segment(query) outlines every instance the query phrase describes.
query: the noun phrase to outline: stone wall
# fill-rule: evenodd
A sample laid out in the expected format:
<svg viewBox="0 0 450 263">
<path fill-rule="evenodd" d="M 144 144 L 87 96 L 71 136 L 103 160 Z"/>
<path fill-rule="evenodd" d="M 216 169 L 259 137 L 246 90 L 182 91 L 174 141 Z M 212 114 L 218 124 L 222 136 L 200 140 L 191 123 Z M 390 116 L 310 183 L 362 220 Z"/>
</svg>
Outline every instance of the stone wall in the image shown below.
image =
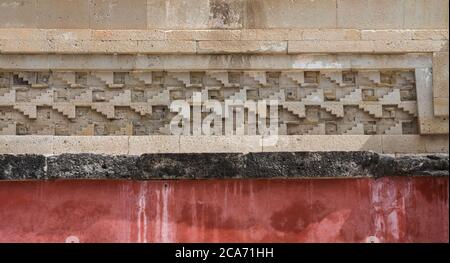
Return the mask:
<svg viewBox="0 0 450 263">
<path fill-rule="evenodd" d="M 269 29 L 277 28 L 326 29 L 367 29 L 371 30 L 388 29 L 448 29 L 448 0 L 303 0 L 169 0 L 129 0 L 125 1 L 101 0 L 2 0 L 0 7 L 0 27 L 9 28 L 42 28 L 79 29 L 83 28 L 100 29 Z"/>
<path fill-rule="evenodd" d="M 21 153 L 54 154 L 69 152 L 128 154 L 171 152 L 220 152 L 369 150 L 381 153 L 448 153 L 448 0 L 300 0 L 296 1 L 220 0 L 172 1 L 149 0 L 117 1 L 76 0 L 66 1 L 38 0 L 1 0 L 0 6 L 0 153 Z M 196 91 L 205 99 L 215 99 L 223 106 L 227 100 L 258 101 L 278 100 L 277 142 L 265 140 L 267 134 L 259 129 L 266 115 L 247 108 L 246 113 L 255 113 L 255 119 L 245 116 L 242 125 L 232 124 L 230 129 L 226 128 L 225 112 L 215 112 L 213 117 L 223 124 L 210 134 L 194 129 L 174 136 L 170 122 L 177 113 L 171 112 L 171 103 L 182 98 L 194 109 Z M 179 120 L 194 127 L 195 117 L 182 115 Z M 32 142 L 33 147 L 20 147 L 24 140 Z M 109 139 L 113 144 L 101 147 Z"/>
</svg>

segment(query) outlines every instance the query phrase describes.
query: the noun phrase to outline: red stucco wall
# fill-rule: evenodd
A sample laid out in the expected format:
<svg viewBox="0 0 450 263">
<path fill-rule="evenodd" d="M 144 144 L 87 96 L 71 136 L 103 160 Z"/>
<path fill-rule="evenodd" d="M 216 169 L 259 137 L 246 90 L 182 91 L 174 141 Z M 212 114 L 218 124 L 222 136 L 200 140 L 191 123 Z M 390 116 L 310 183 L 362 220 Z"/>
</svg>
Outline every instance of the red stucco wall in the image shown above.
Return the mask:
<svg viewBox="0 0 450 263">
<path fill-rule="evenodd" d="M 227 180 L 117 181 L 78 180 L 52 181 L 0 182 L 0 242 L 64 242 L 68 239 L 83 242 L 259 242 L 365 242 L 369 236 L 375 236 L 382 242 L 449 242 L 448 229 L 449 220 L 448 207 L 448 178 L 421 178 L 391 177 L 376 180 L 368 179 Z"/>
</svg>

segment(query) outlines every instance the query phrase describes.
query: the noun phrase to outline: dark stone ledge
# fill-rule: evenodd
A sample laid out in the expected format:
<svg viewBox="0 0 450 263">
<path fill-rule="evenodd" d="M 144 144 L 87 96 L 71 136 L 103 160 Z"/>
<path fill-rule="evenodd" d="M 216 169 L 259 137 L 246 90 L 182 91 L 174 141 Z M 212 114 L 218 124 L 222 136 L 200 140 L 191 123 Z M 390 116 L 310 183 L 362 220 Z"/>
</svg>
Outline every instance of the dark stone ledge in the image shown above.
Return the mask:
<svg viewBox="0 0 450 263">
<path fill-rule="evenodd" d="M 231 153 L 173 154 L 146 154 L 139 156 L 124 155 L 64 154 L 54 156 L 32 155 L 0 155 L 0 180 L 55 179 L 133 179 L 137 180 L 158 179 L 257 178 L 322 178 L 331 177 L 336 178 L 402 176 L 449 176 L 449 155 L 412 155 L 397 157 L 368 152 L 272 152 L 270 153 L 251 153 L 247 154 Z"/>
</svg>

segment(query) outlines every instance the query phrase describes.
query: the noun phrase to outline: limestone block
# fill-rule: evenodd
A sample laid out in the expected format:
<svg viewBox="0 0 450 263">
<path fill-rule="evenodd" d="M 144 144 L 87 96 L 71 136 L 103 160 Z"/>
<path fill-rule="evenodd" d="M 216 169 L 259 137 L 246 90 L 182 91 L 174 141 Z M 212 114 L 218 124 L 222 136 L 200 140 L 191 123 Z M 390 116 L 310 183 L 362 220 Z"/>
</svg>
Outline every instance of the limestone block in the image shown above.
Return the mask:
<svg viewBox="0 0 450 263">
<path fill-rule="evenodd" d="M 241 40 L 241 30 L 170 30 L 165 32 L 166 38 L 168 40 L 228 40 L 226 41 L 235 40 Z"/>
<path fill-rule="evenodd" d="M 403 1 L 393 0 L 337 0 L 337 28 L 378 29 L 401 29 L 403 26 L 403 17 L 400 10 L 403 10 Z"/>
<path fill-rule="evenodd" d="M 321 53 L 325 52 L 330 53 L 395 53 L 420 52 L 435 52 L 448 50 L 448 41 L 436 40 L 437 41 L 429 40 L 387 40 L 369 41 L 363 40 L 365 41 L 289 41 L 288 49 L 288 53 Z"/>
<path fill-rule="evenodd" d="M 48 53 L 54 51 L 54 44 L 46 40 L 31 40 L 33 41 L 25 40 L 11 40 L 5 39 L 7 40 L 0 40 L 0 53 L 25 53 L 23 54 L 30 53 Z"/>
<path fill-rule="evenodd" d="M 436 135 L 434 136 L 424 136 L 420 137 L 425 141 L 426 152 L 429 153 L 449 153 L 449 136 L 447 135 Z"/>
<path fill-rule="evenodd" d="M 413 39 L 422 40 L 448 40 L 449 38 L 449 30 L 435 30 L 432 29 L 428 30 L 414 30 Z"/>
<path fill-rule="evenodd" d="M 76 40 L 87 40 L 91 39 L 91 30 L 87 29 L 36 29 L 37 32 L 35 32 L 34 36 L 44 35 L 45 38 L 49 40 L 59 41 Z"/>
<path fill-rule="evenodd" d="M 409 28 L 426 29 L 430 28 L 437 29 L 448 29 L 449 17 L 449 4 L 448 0 L 407 0 L 403 1 L 404 7 L 404 28 Z"/>
<path fill-rule="evenodd" d="M 304 30 L 303 32 L 302 39 L 305 40 L 326 40 L 337 41 L 346 40 L 350 41 L 355 40 L 360 40 L 361 38 L 361 33 L 359 30 L 337 29 L 323 29 L 321 30 Z"/>
<path fill-rule="evenodd" d="M 138 155 L 148 153 L 179 153 L 179 136 L 171 135 L 154 135 L 150 136 L 129 136 L 129 155 Z"/>
<path fill-rule="evenodd" d="M 402 153 L 421 153 L 426 152 L 426 144 L 420 135 L 383 135 L 382 137 L 383 153 L 391 154 Z"/>
<path fill-rule="evenodd" d="M 201 0 L 179 1 L 153 0 L 147 0 L 147 14 L 148 28 L 184 29 L 196 29 L 219 28 L 241 28 L 244 18 L 245 12 L 244 0 Z"/>
<path fill-rule="evenodd" d="M 161 30 L 91 30 L 91 39 L 94 40 L 165 40 L 165 32 Z"/>
<path fill-rule="evenodd" d="M 2 0 L 0 6 L 0 27 L 11 28 L 31 28 L 36 26 L 36 1 L 22 0 Z"/>
<path fill-rule="evenodd" d="M 90 0 L 90 28 L 97 29 L 147 29 L 147 0 L 130 0 L 126 1 L 104 0 Z"/>
<path fill-rule="evenodd" d="M 38 28 L 89 28 L 89 0 L 74 0 L 70 1 L 50 0 L 40 0 L 36 2 L 36 14 L 33 15 L 37 18 L 36 24 Z"/>
<path fill-rule="evenodd" d="M 22 136 L 6 135 L 2 135 L 0 138 L 0 154 L 38 154 L 51 155 L 53 152 L 53 143 L 52 145 L 53 136 Z"/>
<path fill-rule="evenodd" d="M 381 135 L 278 135 L 274 141 L 267 140 L 263 146 L 263 151 L 268 152 L 281 151 L 285 152 L 298 151 L 372 151 L 382 153 Z"/>
<path fill-rule="evenodd" d="M 322 53 L 326 52 L 341 53 L 370 53 L 374 51 L 374 41 L 331 41 L 327 40 L 323 41 L 311 40 L 306 41 L 288 41 L 288 53 Z"/>
<path fill-rule="evenodd" d="M 85 47 L 79 51 L 82 53 L 137 53 L 139 49 L 136 41 L 99 41 L 93 40 L 84 43 L 86 44 L 80 46 Z M 62 44 L 56 48 L 65 47 L 64 52 L 69 52 L 70 48 L 69 46 Z M 60 52 L 64 53 L 61 49 Z"/>
<path fill-rule="evenodd" d="M 435 115 L 433 107 L 433 86 L 431 69 L 427 68 L 420 68 L 415 71 L 416 80 L 417 102 L 418 106 L 419 128 L 421 134 L 443 134 L 448 133 L 449 129 L 448 128 L 448 118 L 444 117 L 436 116 Z"/>
<path fill-rule="evenodd" d="M 420 117 L 420 114 L 419 116 L 419 121 L 420 133 L 423 134 L 448 134 L 449 132 L 449 121 L 448 117 Z"/>
<path fill-rule="evenodd" d="M 244 12 L 245 8 L 244 3 L 247 1 L 241 0 L 209 0 L 209 15 L 208 26 L 212 28 L 241 28 L 243 23 L 244 17 Z"/>
<path fill-rule="evenodd" d="M 414 36 L 414 31 L 412 30 L 361 30 L 361 39 L 364 40 L 410 40 L 415 39 Z"/>
<path fill-rule="evenodd" d="M 122 154 L 128 154 L 128 136 L 53 136 L 53 154 L 72 153 L 84 153 L 107 154 L 115 155 Z"/>
<path fill-rule="evenodd" d="M 268 0 L 266 1 L 246 1 L 246 6 L 247 14 L 244 24 L 244 28 L 336 28 L 336 0 L 317 0 L 313 1 L 307 0 L 299 0 L 295 1 L 287 0 Z"/>
<path fill-rule="evenodd" d="M 198 41 L 197 53 L 203 54 L 208 53 L 216 54 L 229 53 L 266 53 L 270 54 L 279 53 L 287 53 L 287 41 Z"/>
<path fill-rule="evenodd" d="M 183 41 L 171 40 L 169 41 L 137 41 L 137 49 L 139 53 L 171 53 L 188 54 L 196 52 L 196 41 Z"/>
<path fill-rule="evenodd" d="M 302 36 L 303 30 L 295 29 L 243 29 L 241 32 L 241 40 L 286 40 L 290 39 L 295 40 L 301 40 Z"/>
<path fill-rule="evenodd" d="M 449 52 L 437 52 L 433 54 L 433 98 L 434 114 L 437 116 L 448 116 L 448 112 L 449 84 Z"/>
<path fill-rule="evenodd" d="M 449 98 L 434 98 L 433 101 L 434 115 L 437 116 L 444 116 L 444 117 L 449 115 Z"/>
<path fill-rule="evenodd" d="M 211 153 L 230 152 L 238 152 L 242 153 L 253 152 L 262 152 L 262 136 L 250 135 L 238 136 L 240 135 L 231 135 L 229 136 L 180 136 L 180 153 L 192 153 L 207 152 Z"/>
<path fill-rule="evenodd" d="M 0 28 L 0 40 L 47 40 L 47 33 L 49 30 L 42 29 L 26 28 Z M 54 30 L 57 31 L 61 31 L 59 30 Z"/>
<path fill-rule="evenodd" d="M 210 9 L 209 0 L 174 1 L 158 0 L 147 0 L 147 28 L 160 28 L 183 29 L 197 29 L 208 28 L 208 24 L 210 13 Z M 195 12 L 191 11 L 195 9 Z"/>
<path fill-rule="evenodd" d="M 448 41 L 438 40 L 402 40 L 396 41 L 386 40 L 384 41 L 374 41 L 374 52 L 398 53 L 399 52 L 431 52 L 444 51 L 448 51 L 449 45 Z"/>
</svg>

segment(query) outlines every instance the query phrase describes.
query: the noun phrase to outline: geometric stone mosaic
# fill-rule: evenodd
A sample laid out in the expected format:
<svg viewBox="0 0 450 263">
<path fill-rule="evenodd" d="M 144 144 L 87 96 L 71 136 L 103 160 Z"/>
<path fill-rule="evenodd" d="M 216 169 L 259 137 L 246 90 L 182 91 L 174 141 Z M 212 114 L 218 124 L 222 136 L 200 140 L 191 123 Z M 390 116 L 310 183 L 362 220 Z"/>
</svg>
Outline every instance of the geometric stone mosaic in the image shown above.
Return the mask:
<svg viewBox="0 0 450 263">
<path fill-rule="evenodd" d="M 192 104 L 192 97 L 195 92 L 201 92 L 202 97 L 218 101 L 222 103 L 226 100 L 278 100 L 279 134 L 300 135 L 337 134 L 342 135 L 357 134 L 417 134 L 417 102 L 414 70 L 302 71 L 298 70 L 276 71 L 265 71 L 219 70 L 213 71 L 106 71 L 79 72 L 69 71 L 30 72 L 26 71 L 14 72 L 0 72 L 0 135 L 147 135 L 170 134 L 169 122 L 177 114 L 170 111 L 170 103 L 175 100 L 184 100 Z M 235 126 L 235 130 L 243 130 L 246 134 L 247 129 Z M 244 126 L 249 123 L 245 119 Z"/>
</svg>

